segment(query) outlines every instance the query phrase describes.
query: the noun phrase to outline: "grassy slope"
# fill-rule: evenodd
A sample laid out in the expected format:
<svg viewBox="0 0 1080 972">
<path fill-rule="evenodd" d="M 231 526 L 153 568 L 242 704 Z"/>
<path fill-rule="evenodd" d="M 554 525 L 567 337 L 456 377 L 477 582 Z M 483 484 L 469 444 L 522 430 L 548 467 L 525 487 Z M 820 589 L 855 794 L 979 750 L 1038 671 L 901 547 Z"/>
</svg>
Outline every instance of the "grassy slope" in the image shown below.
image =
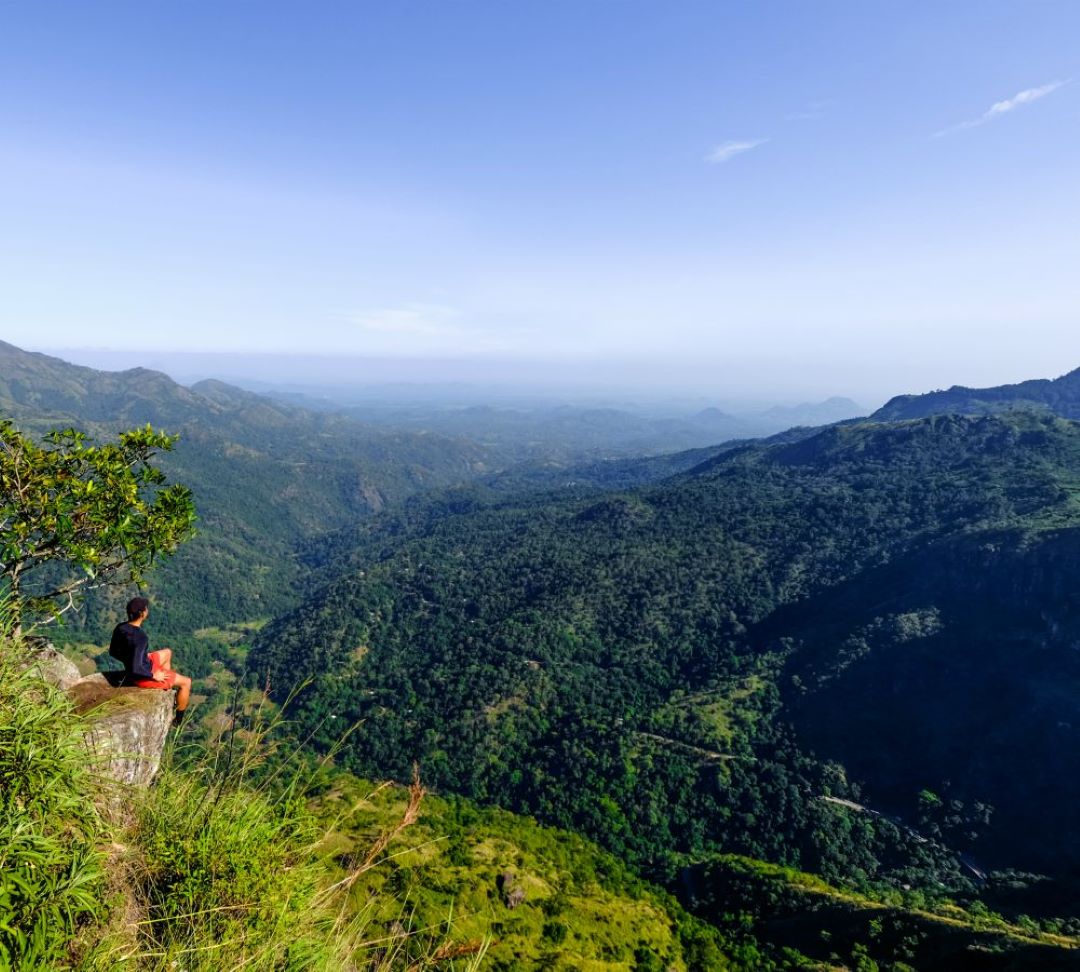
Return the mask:
<svg viewBox="0 0 1080 972">
<path fill-rule="evenodd" d="M 419 821 L 397 837 L 384 858 L 353 890 L 351 905 L 389 927 L 399 921 L 418 929 L 444 929 L 458 942 L 492 936 L 484 967 L 495 969 L 544 969 L 607 972 L 645 968 L 680 970 L 722 969 L 857 968 L 861 956 L 888 969 L 952 970 L 1070 969 L 1080 964 L 1080 938 L 1043 933 L 947 902 L 929 908 L 905 901 L 900 894 L 878 898 L 832 886 L 814 875 L 732 854 L 687 866 L 681 879 L 694 908 L 717 924 L 712 930 L 690 915 L 669 895 L 635 877 L 621 862 L 580 837 L 498 809 L 479 809 L 465 800 L 447 800 L 427 795 Z M 341 773 L 314 803 L 318 816 L 332 827 L 320 850 L 346 872 L 379 835 L 393 829 L 408 801 L 404 788 L 377 786 Z M 506 903 L 509 889 L 522 887 L 525 899 L 513 908 Z"/>
<path fill-rule="evenodd" d="M 437 928 L 447 922 L 458 941 L 492 936 L 486 967 L 493 969 L 577 969 L 594 972 L 654 967 L 677 970 L 733 968 L 720 951 L 734 951 L 722 938 L 688 915 L 670 896 L 633 876 L 623 864 L 577 835 L 539 826 L 534 821 L 495 809 L 481 810 L 461 800 L 448 801 L 430 795 L 423 799 L 421 818 L 391 845 L 386 861 L 366 874 L 353 893 L 353 906 L 360 911 L 371 907 L 381 922 L 407 921 L 417 928 Z M 323 844 L 323 853 L 346 866 L 402 817 L 408 796 L 402 788 L 378 787 L 342 774 L 316 802 L 317 811 L 333 828 Z M 514 904 L 511 897 L 516 887 L 525 893 L 522 902 Z M 409 902 L 409 914 L 401 914 L 400 901 Z"/>
</svg>

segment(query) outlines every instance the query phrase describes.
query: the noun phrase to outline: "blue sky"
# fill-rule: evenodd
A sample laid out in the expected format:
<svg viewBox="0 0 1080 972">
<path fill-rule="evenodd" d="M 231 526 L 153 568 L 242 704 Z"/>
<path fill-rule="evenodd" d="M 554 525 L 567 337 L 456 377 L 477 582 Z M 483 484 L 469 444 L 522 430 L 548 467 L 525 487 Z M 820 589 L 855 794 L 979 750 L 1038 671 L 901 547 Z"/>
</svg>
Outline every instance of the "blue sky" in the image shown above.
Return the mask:
<svg viewBox="0 0 1080 972">
<path fill-rule="evenodd" d="M 8 4 L 0 24 L 0 336 L 22 346 L 481 357 L 614 362 L 645 370 L 650 363 L 737 391 L 758 383 L 859 395 L 1056 375 L 1080 364 L 1080 4 L 1073 2 L 633 2 L 610 0 L 264 3 Z"/>
</svg>

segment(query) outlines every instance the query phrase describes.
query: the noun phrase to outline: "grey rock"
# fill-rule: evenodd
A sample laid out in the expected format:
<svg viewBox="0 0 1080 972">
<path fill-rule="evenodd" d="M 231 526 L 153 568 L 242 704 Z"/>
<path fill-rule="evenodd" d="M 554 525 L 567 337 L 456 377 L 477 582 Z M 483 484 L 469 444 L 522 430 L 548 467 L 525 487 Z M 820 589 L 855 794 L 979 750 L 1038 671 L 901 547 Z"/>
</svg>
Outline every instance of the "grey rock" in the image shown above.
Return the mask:
<svg viewBox="0 0 1080 972">
<path fill-rule="evenodd" d="M 76 665 L 59 652 L 52 644 L 42 639 L 28 639 L 28 650 L 27 655 L 29 666 L 37 669 L 44 680 L 66 691 L 82 677 Z"/>
<path fill-rule="evenodd" d="M 525 901 L 526 897 L 525 889 L 518 883 L 515 875 L 511 872 L 505 872 L 497 878 L 497 885 L 502 894 L 504 903 L 508 909 L 513 910 Z"/>
<path fill-rule="evenodd" d="M 120 783 L 147 787 L 157 772 L 174 712 L 174 699 L 172 690 L 159 690 L 114 686 L 101 673 L 79 679 L 68 691 L 78 713 L 87 715 L 89 723 L 85 738 L 87 746 L 100 769 Z"/>
</svg>

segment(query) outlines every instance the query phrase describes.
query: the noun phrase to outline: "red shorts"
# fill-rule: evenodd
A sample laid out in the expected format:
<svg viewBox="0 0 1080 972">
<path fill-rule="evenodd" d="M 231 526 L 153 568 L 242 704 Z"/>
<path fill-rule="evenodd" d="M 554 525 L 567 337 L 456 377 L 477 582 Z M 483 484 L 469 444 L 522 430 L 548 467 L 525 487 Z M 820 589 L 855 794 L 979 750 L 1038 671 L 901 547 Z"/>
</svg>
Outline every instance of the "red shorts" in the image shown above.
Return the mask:
<svg viewBox="0 0 1080 972">
<path fill-rule="evenodd" d="M 170 669 L 167 669 L 161 664 L 159 652 L 149 652 L 147 657 L 151 660 L 152 670 L 155 674 L 159 672 L 166 672 L 166 679 L 162 681 L 157 681 L 153 679 L 147 679 L 139 680 L 134 683 L 137 687 L 162 690 L 174 687 L 176 677 L 176 673 Z"/>
</svg>

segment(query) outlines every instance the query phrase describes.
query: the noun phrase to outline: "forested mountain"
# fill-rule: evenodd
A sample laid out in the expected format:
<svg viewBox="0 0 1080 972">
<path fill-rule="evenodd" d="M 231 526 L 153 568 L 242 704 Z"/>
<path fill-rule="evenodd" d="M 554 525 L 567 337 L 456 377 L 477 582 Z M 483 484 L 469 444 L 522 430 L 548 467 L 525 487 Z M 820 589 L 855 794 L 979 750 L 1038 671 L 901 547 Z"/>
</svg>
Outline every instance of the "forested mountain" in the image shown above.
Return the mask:
<svg viewBox="0 0 1080 972">
<path fill-rule="evenodd" d="M 212 380 L 188 389 L 160 373 L 138 368 L 114 374 L 76 366 L 46 355 L 26 352 L 0 341 L 0 413 L 31 432 L 72 425 L 101 436 L 148 422 L 181 437 L 173 453 L 161 457 L 161 465 L 172 481 L 184 482 L 196 492 L 200 535 L 154 573 L 152 581 L 164 625 L 176 634 L 224 621 L 269 616 L 293 603 L 297 570 L 292 548 L 301 538 L 342 527 L 418 490 L 469 479 L 487 470 L 490 455 L 472 443 L 429 435 L 373 429 L 346 417 L 308 412 Z M 74 621 L 95 630 L 113 622 L 95 610 L 100 601 Z"/>
<path fill-rule="evenodd" d="M 1043 379 L 1031 380 L 1016 384 L 979 389 L 954 386 L 950 389 L 918 395 L 904 395 L 893 398 L 870 417 L 878 421 L 893 421 L 949 413 L 972 414 L 991 414 L 1005 410 L 1020 408 L 1032 408 L 1045 409 L 1064 418 L 1080 419 L 1080 367 L 1054 380 Z"/>
<path fill-rule="evenodd" d="M 505 494 L 550 490 L 626 488 L 657 480 L 689 468 L 737 443 L 643 458 L 583 458 L 562 442 L 551 455 L 525 463 L 512 463 L 517 447 L 486 448 L 466 438 L 369 426 L 342 414 L 301 408 L 211 379 L 188 388 L 155 371 L 137 367 L 123 372 L 105 372 L 72 364 L 44 354 L 26 352 L 0 340 L 0 413 L 32 432 L 73 425 L 101 437 L 148 422 L 180 437 L 174 452 L 160 458 L 169 479 L 190 485 L 197 496 L 200 534 L 152 574 L 152 585 L 162 624 L 174 640 L 210 625 L 274 616 L 296 603 L 298 581 L 310 587 L 295 558 L 297 544 L 342 543 L 324 538 L 408 497 L 472 481 L 481 492 Z M 86 631 L 98 639 L 106 632 L 125 594 L 92 595 L 68 634 Z M 798 437 L 807 429 L 783 434 Z M 202 649 L 188 641 L 189 652 Z"/>
<path fill-rule="evenodd" d="M 284 690 L 307 675 L 315 680 L 295 707 L 300 728 L 327 746 L 344 724 L 362 723 L 346 744 L 345 762 L 359 772 L 404 774 L 415 757 L 433 784 L 586 832 L 658 877 L 671 876 L 685 858 L 732 851 L 798 866 L 856 886 L 935 889 L 974 894 L 985 870 L 1019 867 L 1066 880 L 1080 863 L 1074 808 L 1080 776 L 1075 734 L 1080 722 L 1080 616 L 1068 583 L 1080 542 L 1080 426 L 1048 415 L 1017 414 L 839 425 L 798 440 L 734 448 L 660 484 L 610 493 L 465 504 L 352 534 L 350 550 L 328 548 L 332 580 L 300 608 L 265 629 L 251 658 L 252 670 Z"/>
</svg>

